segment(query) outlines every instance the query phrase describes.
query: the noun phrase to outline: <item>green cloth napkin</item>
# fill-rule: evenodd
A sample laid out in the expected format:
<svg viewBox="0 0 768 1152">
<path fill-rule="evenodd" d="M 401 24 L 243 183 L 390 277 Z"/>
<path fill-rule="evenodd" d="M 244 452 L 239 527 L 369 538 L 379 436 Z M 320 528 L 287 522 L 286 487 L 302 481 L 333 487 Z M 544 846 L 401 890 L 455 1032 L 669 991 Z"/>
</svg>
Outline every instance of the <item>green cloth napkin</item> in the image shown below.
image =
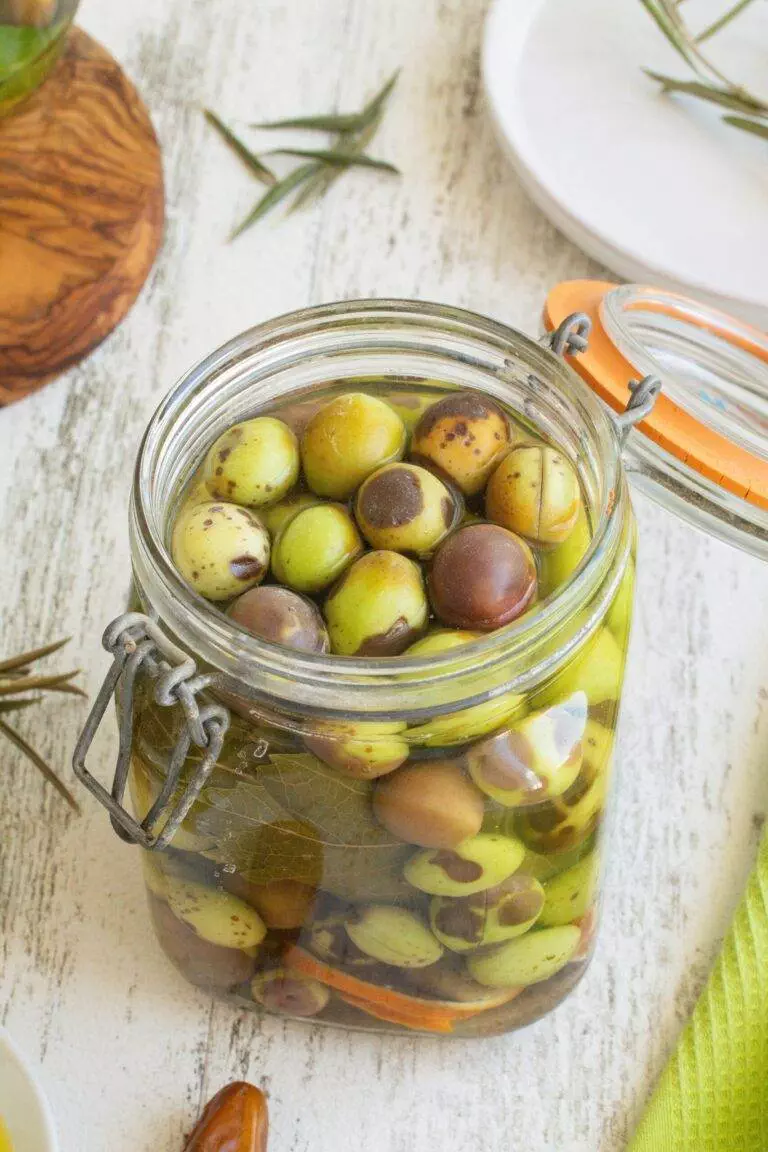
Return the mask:
<svg viewBox="0 0 768 1152">
<path fill-rule="evenodd" d="M 657 1087 L 628 1152 L 768 1152 L 768 831 L 759 849 L 757 863 L 713 971 Z"/>
</svg>

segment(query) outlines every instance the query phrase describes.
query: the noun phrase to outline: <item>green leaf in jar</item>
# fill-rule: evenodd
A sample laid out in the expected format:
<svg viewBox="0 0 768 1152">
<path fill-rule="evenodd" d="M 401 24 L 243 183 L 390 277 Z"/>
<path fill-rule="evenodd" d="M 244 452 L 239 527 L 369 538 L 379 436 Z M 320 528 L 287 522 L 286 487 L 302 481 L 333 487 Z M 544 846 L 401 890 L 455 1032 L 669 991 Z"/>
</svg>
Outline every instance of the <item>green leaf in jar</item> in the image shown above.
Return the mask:
<svg viewBox="0 0 768 1152">
<path fill-rule="evenodd" d="M 402 843 L 376 821 L 371 805 L 372 787 L 371 782 L 343 776 L 310 753 L 273 754 L 259 770 L 258 781 L 280 805 L 293 816 L 309 820 L 316 829 L 319 840 L 328 845 L 371 848 L 400 847 Z"/>
</svg>

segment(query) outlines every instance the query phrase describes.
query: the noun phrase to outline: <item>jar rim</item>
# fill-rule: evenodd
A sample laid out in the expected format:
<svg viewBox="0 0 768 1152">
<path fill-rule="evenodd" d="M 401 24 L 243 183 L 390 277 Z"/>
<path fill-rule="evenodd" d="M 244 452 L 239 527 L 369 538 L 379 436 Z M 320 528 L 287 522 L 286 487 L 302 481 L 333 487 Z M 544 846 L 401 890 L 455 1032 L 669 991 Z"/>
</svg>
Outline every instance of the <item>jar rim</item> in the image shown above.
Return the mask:
<svg viewBox="0 0 768 1152">
<path fill-rule="evenodd" d="M 157 407 L 142 438 L 135 467 L 130 516 L 134 574 L 142 599 L 181 645 L 246 695 L 320 712 L 339 710 L 338 694 L 342 689 L 347 702 L 359 694 L 365 710 L 379 715 L 407 709 L 406 695 L 414 712 L 441 710 L 423 701 L 424 678 L 445 684 L 444 711 L 507 691 L 542 674 L 542 662 L 521 661 L 540 646 L 552 670 L 591 631 L 618 585 L 629 548 L 622 530 L 628 515 L 629 499 L 617 434 L 608 410 L 566 362 L 519 330 L 473 312 L 437 303 L 395 299 L 356 299 L 311 307 L 276 317 L 246 330 L 206 356 L 185 372 Z M 563 415 L 581 419 L 575 439 L 600 472 L 600 501 L 594 512 L 593 535 L 585 558 L 566 582 L 531 611 L 505 627 L 448 652 L 426 657 L 353 657 L 300 652 L 267 642 L 240 629 L 219 609 L 190 588 L 175 569 L 167 543 L 166 502 L 159 496 L 179 474 L 181 456 L 173 440 L 193 417 L 199 434 L 209 435 L 216 392 L 221 406 L 247 375 L 252 399 L 258 402 L 253 373 L 261 369 L 267 380 L 282 365 L 294 366 L 312 355 L 340 370 L 333 350 L 344 335 L 363 356 L 373 346 L 394 357 L 409 337 L 416 348 L 432 339 L 432 352 L 466 368 L 483 354 L 488 394 L 502 397 L 516 366 L 525 371 L 533 393 L 530 411 L 561 396 Z M 565 637 L 567 623 L 602 589 L 601 599 L 573 636 Z M 502 663 L 511 670 L 507 682 L 480 689 L 479 678 Z M 171 469 L 164 486 L 157 484 L 158 469 Z M 559 635 L 563 641 L 553 655 L 551 640 Z"/>
</svg>

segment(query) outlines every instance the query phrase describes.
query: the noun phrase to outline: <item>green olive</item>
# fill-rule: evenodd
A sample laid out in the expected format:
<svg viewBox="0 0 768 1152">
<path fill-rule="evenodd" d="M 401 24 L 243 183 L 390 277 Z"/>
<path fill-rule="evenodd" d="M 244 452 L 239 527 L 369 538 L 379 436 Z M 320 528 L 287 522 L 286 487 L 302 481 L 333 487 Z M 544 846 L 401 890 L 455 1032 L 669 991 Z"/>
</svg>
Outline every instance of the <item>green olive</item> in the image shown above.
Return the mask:
<svg viewBox="0 0 768 1152">
<path fill-rule="evenodd" d="M 516 873 L 496 887 L 463 898 L 433 897 L 430 908 L 430 920 L 432 931 L 440 942 L 451 951 L 462 953 L 500 943 L 524 934 L 536 923 L 542 912 L 545 898 L 543 886 L 531 875 L 520 875 Z"/>
<path fill-rule="evenodd" d="M 496 729 L 521 713 L 525 698 L 519 694 L 503 693 L 487 701 L 444 715 L 438 715 L 423 723 L 409 729 L 408 738 L 411 745 L 425 747 L 446 747 L 467 743 Z M 409 647 L 404 655 L 410 657 L 428 657 L 453 650 L 481 637 L 483 634 L 460 630 L 435 629 Z"/>
<path fill-rule="evenodd" d="M 630 560 L 616 595 L 606 617 L 606 626 L 621 647 L 627 643 L 632 616 L 634 598 L 635 568 L 634 562 Z"/>
<path fill-rule="evenodd" d="M 479 833 L 483 822 L 484 804 L 482 795 L 466 777 L 457 763 L 447 760 L 434 760 L 426 763 L 408 765 L 385 777 L 378 783 L 373 800 L 373 810 L 379 822 L 396 837 L 408 843 L 430 848 L 454 848 L 466 839 Z"/>
<path fill-rule="evenodd" d="M 405 762 L 409 754 L 409 746 L 401 734 L 404 730 L 404 724 L 397 722 L 378 722 L 374 721 L 340 722 L 329 721 L 319 723 L 314 734 L 305 736 L 304 742 L 309 750 L 325 763 L 346 775 L 359 779 L 373 779 L 393 771 Z"/>
<path fill-rule="evenodd" d="M 414 427 L 410 452 L 412 460 L 429 462 L 449 477 L 468 496 L 475 495 L 482 490 L 490 473 L 510 446 L 512 435 L 509 422 L 501 408 L 492 399 L 475 392 L 455 392 L 444 397 L 429 407 Z"/>
<path fill-rule="evenodd" d="M 413 887 L 435 896 L 461 896 L 470 895 L 498 885 L 517 870 L 525 855 L 525 847 L 519 840 L 501 835 L 482 833 L 464 841 L 452 850 L 443 849 L 427 850 L 418 853 L 407 862 L 404 871 L 405 878 Z"/>
<path fill-rule="evenodd" d="M 349 393 L 327 402 L 309 422 L 301 439 L 301 453 L 305 477 L 311 489 L 318 495 L 345 501 L 369 475 L 385 464 L 401 458 L 405 449 L 406 433 L 403 423 L 390 406 L 383 401 L 363 393 Z"/>
<path fill-rule="evenodd" d="M 594 708 L 603 703 L 618 701 L 620 693 L 624 667 L 624 657 L 621 649 L 611 632 L 604 626 L 549 683 L 544 689 L 536 693 L 534 700 L 535 706 L 544 706 L 564 700 L 575 692 L 582 692 L 586 694 L 590 708 Z"/>
<path fill-rule="evenodd" d="M 300 463 L 298 442 L 294 433 L 281 420 L 264 416 L 235 425 L 217 439 L 210 449 L 205 462 L 205 480 L 213 496 L 239 504 L 257 507 L 277 502 L 292 488 L 298 479 Z"/>
<path fill-rule="evenodd" d="M 251 983 L 251 993 L 255 1002 L 263 1006 L 267 1011 L 295 1017 L 306 1018 L 315 1016 L 324 1010 L 330 1000 L 330 989 L 317 981 L 285 968 L 275 968 L 256 975 Z"/>
<path fill-rule="evenodd" d="M 470 975 L 483 986 L 493 987 L 527 986 L 546 980 L 553 976 L 571 960 L 580 945 L 580 930 L 573 925 L 535 930 L 518 939 L 513 940 L 490 951 L 471 955 L 467 962 Z"/>
<path fill-rule="evenodd" d="M 583 755 L 582 742 L 587 726 L 587 698 L 583 692 L 578 692 L 561 704 L 528 716 L 512 728 L 498 733 L 472 746 L 466 754 L 467 767 L 476 785 L 490 797 L 506 807 L 520 807 L 540 803 L 550 797 L 561 795 L 574 783 L 581 767 Z"/>
<path fill-rule="evenodd" d="M 280 531 L 296 513 L 312 505 L 319 503 L 319 499 L 314 493 L 294 491 L 275 504 L 262 509 L 259 511 L 260 518 L 274 540 Z"/>
<path fill-rule="evenodd" d="M 485 499 L 486 514 L 490 520 L 539 544 L 559 544 L 569 536 L 575 525 L 582 501 L 578 476 L 563 451 L 547 445 L 521 445 L 511 450 L 489 479 Z"/>
<path fill-rule="evenodd" d="M 320 592 L 336 580 L 362 552 L 363 545 L 354 523 L 344 507 L 330 503 L 316 503 L 298 511 L 282 528 L 274 542 L 272 553 L 272 571 L 278 581 L 297 591 L 308 593 Z"/>
<path fill-rule="evenodd" d="M 352 564 L 328 595 L 325 604 L 325 614 L 333 652 L 340 655 L 388 656 L 401 654 L 427 627 L 429 611 L 420 569 L 414 562 L 395 552 L 380 550 L 366 554 Z"/>
<path fill-rule="evenodd" d="M 357 494 L 355 505 L 355 515 L 361 531 L 370 545 L 375 548 L 426 555 L 435 548 L 457 521 L 460 511 L 456 500 L 445 485 L 426 469 L 407 463 L 394 463 L 379 469 L 364 481 Z"/>
<path fill-rule="evenodd" d="M 241 899 L 224 891 L 220 891 L 192 881 L 183 881 L 168 877 L 167 902 L 176 916 L 195 931 L 202 939 L 221 947 L 245 950 L 261 943 L 266 934 L 266 927 L 256 911 Z"/>
<path fill-rule="evenodd" d="M 172 547 L 173 560 L 181 575 L 195 591 L 212 601 L 227 600 L 260 583 L 268 570 L 270 553 L 269 535 L 256 514 L 248 509 L 229 503 L 212 502 L 198 505 L 177 522 L 173 532 Z"/>
<path fill-rule="evenodd" d="M 595 902 L 598 887 L 600 863 L 598 854 L 594 851 L 572 867 L 560 873 L 546 883 L 544 888 L 545 898 L 540 920 L 541 926 L 560 926 L 575 922 L 585 916 Z"/>
<path fill-rule="evenodd" d="M 563 542 L 553 547 L 541 550 L 538 557 L 539 591 L 541 598 L 546 598 L 566 583 L 576 570 L 589 549 L 592 534 L 584 503 L 580 502 L 579 509 L 573 529 Z"/>
<path fill-rule="evenodd" d="M 251 589 L 236 599 L 226 613 L 242 628 L 265 640 L 298 650 L 325 654 L 329 648 L 329 640 L 321 614 L 313 603 L 290 589 L 271 585 Z"/>
<path fill-rule="evenodd" d="M 382 905 L 371 905 L 360 909 L 347 921 L 346 928 L 348 935 L 357 948 L 377 961 L 400 968 L 417 968 L 426 967 L 439 961 L 443 953 L 443 948 L 419 916 L 407 909 Z"/>
</svg>

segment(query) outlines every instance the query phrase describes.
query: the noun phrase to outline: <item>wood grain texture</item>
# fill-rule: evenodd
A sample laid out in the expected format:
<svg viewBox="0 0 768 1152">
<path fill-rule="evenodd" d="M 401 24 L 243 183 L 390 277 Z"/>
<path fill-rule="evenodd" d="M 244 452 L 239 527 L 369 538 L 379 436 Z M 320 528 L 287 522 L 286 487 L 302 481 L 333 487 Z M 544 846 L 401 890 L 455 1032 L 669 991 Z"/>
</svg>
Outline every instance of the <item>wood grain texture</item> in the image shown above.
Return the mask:
<svg viewBox="0 0 768 1152">
<path fill-rule="evenodd" d="M 765 566 L 703 537 L 638 497 L 641 538 L 638 604 L 623 715 L 604 921 L 596 962 L 572 998 L 550 1017 L 517 1035 L 488 1041 L 446 1042 L 348 1034 L 241 1013 L 183 984 L 152 938 L 136 853 L 116 840 L 101 810 L 86 797 L 78 821 L 12 750 L 0 749 L 0 1018 L 40 1071 L 61 1128 L 62 1152 L 178 1152 L 205 1102 L 228 1080 L 246 1078 L 269 1090 L 273 1152 L 619 1152 L 701 984 L 748 871 L 768 802 L 768 603 Z M 160 261 L 130 317 L 93 356 L 42 392 L 0 413 L 0 505 L 2 650 L 70 631 L 94 692 L 107 669 L 100 631 L 122 607 L 128 584 L 127 500 L 135 451 L 149 415 L 177 376 L 197 358 L 242 328 L 292 307 L 363 294 L 415 296 L 478 309 L 535 333 L 546 290 L 561 277 L 605 274 L 565 241 L 527 200 L 493 137 L 480 92 L 477 62 L 485 0 L 319 0 L 224 4 L 186 0 L 83 0 L 82 22 L 118 55 L 147 101 L 162 141 L 168 188 L 168 238 Z M 235 124 L 339 106 L 353 109 L 399 65 L 404 70 L 375 150 L 404 169 L 401 182 L 360 173 L 345 177 L 317 209 L 256 228 L 232 246 L 224 238 L 261 192 L 203 120 L 199 107 L 209 104 Z M 46 722 L 19 721 L 65 773 L 85 707 L 64 703 L 46 708 Z M 94 766 L 106 776 L 114 760 L 115 732 L 109 731 L 94 750 Z"/>
<path fill-rule="evenodd" d="M 0 121 L 0 405 L 19 399 L 83 358 L 125 317 L 149 274 L 161 240 L 163 225 L 163 178 L 158 144 L 148 114 L 136 91 L 111 55 L 80 29 L 74 29 L 62 57 L 49 79 L 19 110 Z"/>
</svg>

